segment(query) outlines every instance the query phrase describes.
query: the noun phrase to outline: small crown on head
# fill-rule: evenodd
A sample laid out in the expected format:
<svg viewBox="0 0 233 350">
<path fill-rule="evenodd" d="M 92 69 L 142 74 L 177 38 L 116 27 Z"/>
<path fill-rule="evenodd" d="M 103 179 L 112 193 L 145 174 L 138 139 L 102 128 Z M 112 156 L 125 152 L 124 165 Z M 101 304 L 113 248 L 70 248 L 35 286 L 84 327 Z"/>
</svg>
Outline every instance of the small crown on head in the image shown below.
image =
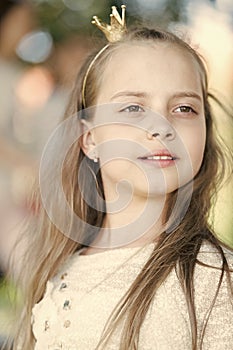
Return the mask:
<svg viewBox="0 0 233 350">
<path fill-rule="evenodd" d="M 96 16 L 93 16 L 93 19 L 91 23 L 95 24 L 105 35 L 108 41 L 110 42 L 114 42 L 118 41 L 123 37 L 127 30 L 126 28 L 125 13 L 126 7 L 125 5 L 121 5 L 122 12 L 122 16 L 121 18 L 117 10 L 116 6 L 112 6 L 112 12 L 110 15 L 110 25 L 103 22 Z"/>
</svg>

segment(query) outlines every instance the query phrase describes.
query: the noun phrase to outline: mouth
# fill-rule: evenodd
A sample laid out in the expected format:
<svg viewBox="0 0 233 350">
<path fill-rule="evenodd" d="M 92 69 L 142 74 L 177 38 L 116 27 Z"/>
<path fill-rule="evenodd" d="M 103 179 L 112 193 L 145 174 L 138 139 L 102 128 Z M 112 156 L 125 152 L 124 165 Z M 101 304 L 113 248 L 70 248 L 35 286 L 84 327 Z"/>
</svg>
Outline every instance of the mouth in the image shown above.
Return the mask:
<svg viewBox="0 0 233 350">
<path fill-rule="evenodd" d="M 175 154 L 171 154 L 168 150 L 157 150 L 148 154 L 138 157 L 138 159 L 144 162 L 148 163 L 152 165 L 155 165 L 159 167 L 165 167 L 175 165 L 175 161 L 179 159 Z"/>
</svg>

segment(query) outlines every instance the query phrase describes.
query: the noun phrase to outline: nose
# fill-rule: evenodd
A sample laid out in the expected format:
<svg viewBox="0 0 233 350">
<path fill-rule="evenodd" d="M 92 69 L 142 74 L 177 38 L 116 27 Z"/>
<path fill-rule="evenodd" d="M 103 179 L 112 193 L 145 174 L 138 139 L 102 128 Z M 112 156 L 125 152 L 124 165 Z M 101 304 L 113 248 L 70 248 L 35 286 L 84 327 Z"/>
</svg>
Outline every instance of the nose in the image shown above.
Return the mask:
<svg viewBox="0 0 233 350">
<path fill-rule="evenodd" d="M 148 114 L 147 125 L 145 125 L 147 137 L 150 140 L 154 139 L 158 139 L 162 141 L 168 141 L 173 140 L 176 136 L 176 132 L 172 124 L 169 119 L 164 116 L 166 114 L 161 114 L 157 112 L 152 112 L 151 110 Z"/>
<path fill-rule="evenodd" d="M 157 139 L 164 140 L 169 140 L 169 141 L 174 139 L 175 137 L 175 129 L 170 126 L 168 124 L 166 128 L 157 128 L 157 130 L 151 131 L 147 131 L 147 138 L 150 140 L 157 138 Z"/>
</svg>

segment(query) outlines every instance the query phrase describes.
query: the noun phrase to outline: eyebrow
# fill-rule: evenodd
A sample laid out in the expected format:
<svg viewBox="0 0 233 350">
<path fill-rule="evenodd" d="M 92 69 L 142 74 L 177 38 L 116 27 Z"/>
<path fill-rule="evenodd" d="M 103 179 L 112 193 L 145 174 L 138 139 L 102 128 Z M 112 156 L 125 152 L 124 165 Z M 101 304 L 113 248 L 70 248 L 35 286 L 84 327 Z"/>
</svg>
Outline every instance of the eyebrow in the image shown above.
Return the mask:
<svg viewBox="0 0 233 350">
<path fill-rule="evenodd" d="M 176 93 L 173 95 L 172 96 L 173 98 L 188 97 L 198 99 L 200 101 L 202 101 L 202 97 L 198 94 L 194 92 L 190 91 L 183 91 L 185 92 L 180 92 Z"/>
<path fill-rule="evenodd" d="M 110 100 L 113 100 L 119 97 L 128 97 L 126 96 L 142 98 L 148 97 L 148 94 L 144 92 L 136 91 L 120 91 L 112 96 Z M 198 94 L 194 92 L 190 91 L 180 91 L 182 92 L 178 92 L 172 95 L 171 98 L 176 98 L 185 97 L 194 98 L 200 101 L 202 101 L 202 97 Z"/>
<path fill-rule="evenodd" d="M 119 97 L 123 97 L 128 96 L 135 97 L 144 98 L 148 96 L 149 95 L 143 92 L 131 91 L 121 91 L 117 93 L 112 96 L 110 100 L 112 100 Z"/>
</svg>

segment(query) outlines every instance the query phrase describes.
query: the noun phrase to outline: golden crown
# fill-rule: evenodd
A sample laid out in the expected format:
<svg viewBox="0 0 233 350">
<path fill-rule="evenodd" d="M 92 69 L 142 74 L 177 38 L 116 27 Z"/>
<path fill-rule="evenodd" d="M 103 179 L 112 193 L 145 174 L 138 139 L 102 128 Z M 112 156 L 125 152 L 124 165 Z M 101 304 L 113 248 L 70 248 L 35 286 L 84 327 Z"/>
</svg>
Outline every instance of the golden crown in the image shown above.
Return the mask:
<svg viewBox="0 0 233 350">
<path fill-rule="evenodd" d="M 121 5 L 122 13 L 122 17 L 120 17 L 120 15 L 117 10 L 116 6 L 112 6 L 112 12 L 110 15 L 110 25 L 103 22 L 96 16 L 93 16 L 93 19 L 91 23 L 95 24 L 105 35 L 108 41 L 110 42 L 114 42 L 118 41 L 123 37 L 127 30 L 126 27 L 125 15 L 126 7 L 125 5 Z"/>
</svg>

